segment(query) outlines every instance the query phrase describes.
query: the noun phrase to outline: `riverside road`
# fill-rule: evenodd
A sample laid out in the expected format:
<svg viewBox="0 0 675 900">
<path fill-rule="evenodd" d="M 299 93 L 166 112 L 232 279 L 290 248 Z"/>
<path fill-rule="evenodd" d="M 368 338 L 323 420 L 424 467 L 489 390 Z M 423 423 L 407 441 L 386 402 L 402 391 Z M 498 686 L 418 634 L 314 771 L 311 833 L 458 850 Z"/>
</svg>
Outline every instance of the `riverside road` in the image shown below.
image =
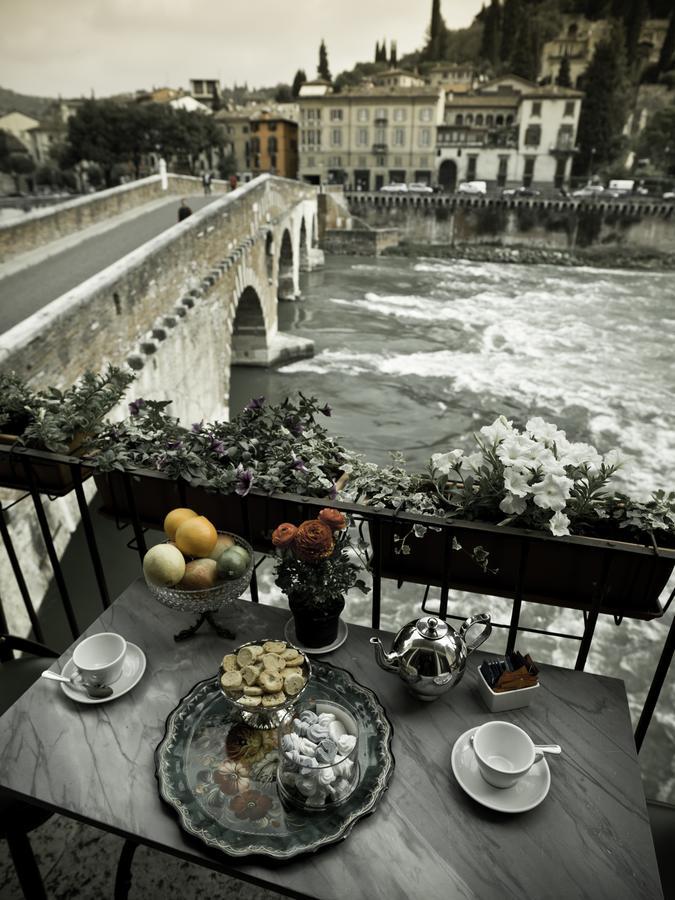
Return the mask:
<svg viewBox="0 0 675 900">
<path fill-rule="evenodd" d="M 82 231 L 76 244 L 51 255 L 49 245 L 30 256 L 35 259 L 33 264 L 3 278 L 0 266 L 0 333 L 4 333 L 48 304 L 175 224 L 180 198 L 173 197 L 160 205 L 152 204 L 145 212 L 140 208 L 138 214 L 102 232 L 98 228 Z M 192 196 L 185 199 L 194 212 L 216 199 L 219 195 Z"/>
</svg>

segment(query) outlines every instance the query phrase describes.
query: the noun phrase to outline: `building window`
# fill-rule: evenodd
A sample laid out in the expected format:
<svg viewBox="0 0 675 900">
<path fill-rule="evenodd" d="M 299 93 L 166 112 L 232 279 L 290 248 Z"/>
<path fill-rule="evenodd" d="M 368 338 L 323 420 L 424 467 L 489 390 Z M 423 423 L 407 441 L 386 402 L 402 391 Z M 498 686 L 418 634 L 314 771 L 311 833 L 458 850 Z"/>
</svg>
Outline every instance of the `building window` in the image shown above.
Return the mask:
<svg viewBox="0 0 675 900">
<path fill-rule="evenodd" d="M 335 128 L 331 130 L 331 142 L 332 146 L 342 146 L 342 128 Z"/>
<path fill-rule="evenodd" d="M 531 115 L 534 117 L 541 117 L 541 101 L 532 101 L 532 108 Z"/>
<path fill-rule="evenodd" d="M 455 117 L 455 123 L 458 127 L 459 126 L 463 125 L 463 115 L 458 113 Z"/>
<path fill-rule="evenodd" d="M 406 121 L 406 108 L 398 107 L 394 109 L 394 113 L 393 117 L 395 122 L 402 122 Z"/>
<path fill-rule="evenodd" d="M 272 169 L 276 169 L 277 163 L 277 158 L 276 154 L 271 154 L 270 157 L 270 166 Z"/>
<path fill-rule="evenodd" d="M 477 114 L 475 118 L 475 125 L 478 126 L 482 126 L 484 121 L 484 118 L 482 114 Z"/>
<path fill-rule="evenodd" d="M 421 147 L 427 147 L 431 146 L 431 128 L 427 127 L 424 127 L 419 130 L 418 139 L 418 145 Z"/>
<path fill-rule="evenodd" d="M 497 187 L 504 187 L 506 183 L 507 179 L 508 164 L 509 158 L 508 156 L 500 156 L 499 159 L 497 177 Z"/>
<path fill-rule="evenodd" d="M 375 128 L 375 134 L 374 143 L 383 145 L 387 143 L 386 132 L 386 128 Z"/>
<path fill-rule="evenodd" d="M 381 167 L 385 166 L 385 157 L 383 156 L 376 156 L 375 159 L 375 165 Z"/>
<path fill-rule="evenodd" d="M 564 114 L 563 112 L 564 117 L 573 117 L 575 113 L 575 105 L 574 101 L 566 101 L 564 109 Z"/>
<path fill-rule="evenodd" d="M 369 110 L 366 108 L 359 108 L 357 111 L 357 122 L 369 122 Z"/>
<path fill-rule="evenodd" d="M 329 157 L 328 164 L 332 167 L 337 167 L 341 166 L 341 156 L 331 156 L 333 157 Z"/>
<path fill-rule="evenodd" d="M 509 126 L 513 124 L 514 120 L 514 116 L 512 114 L 508 114 L 506 118 L 506 125 Z"/>
<path fill-rule="evenodd" d="M 268 130 L 271 131 L 276 131 L 277 127 L 277 123 L 273 121 L 267 123 Z"/>
<path fill-rule="evenodd" d="M 267 142 L 268 154 L 275 154 L 278 148 L 277 145 L 277 137 L 269 137 Z"/>
<path fill-rule="evenodd" d="M 386 119 L 387 117 L 387 112 L 385 108 L 377 108 L 375 111 L 375 119 Z"/>
<path fill-rule="evenodd" d="M 311 120 L 321 120 L 321 112 L 320 108 L 308 108 L 307 111 L 307 118 Z"/>
<path fill-rule="evenodd" d="M 494 124 L 494 119 L 493 114 L 487 114 L 486 116 L 485 123 L 487 127 L 492 127 Z"/>
<path fill-rule="evenodd" d="M 541 140 L 541 125 L 528 125 L 525 131 L 524 142 L 525 146 L 532 147 L 539 147 Z"/>
<path fill-rule="evenodd" d="M 573 126 L 568 124 L 564 124 L 559 127 L 557 139 L 557 148 L 563 150 L 569 150 L 573 149 L 574 131 Z"/>
<path fill-rule="evenodd" d="M 432 108 L 426 107 L 419 110 L 419 122 L 431 122 L 433 113 Z"/>
<path fill-rule="evenodd" d="M 330 109 L 330 117 L 331 121 L 343 121 L 343 109 Z"/>
<path fill-rule="evenodd" d="M 500 127 L 504 125 L 504 116 L 500 114 L 498 114 L 495 119 L 495 122 L 496 126 Z"/>
<path fill-rule="evenodd" d="M 250 130 L 254 133 L 258 131 L 259 129 L 259 124 L 256 122 L 252 122 L 250 126 Z"/>
<path fill-rule="evenodd" d="M 473 115 L 469 113 L 469 114 L 466 115 L 465 124 L 469 126 L 473 124 Z"/>
<path fill-rule="evenodd" d="M 525 161 L 523 177 L 523 185 L 527 187 L 531 186 L 533 179 L 536 157 L 526 157 Z"/>
<path fill-rule="evenodd" d="M 367 146 L 369 138 L 369 132 L 368 128 L 357 128 L 357 146 Z"/>
<path fill-rule="evenodd" d="M 393 144 L 396 146 L 403 146 L 405 143 L 405 128 L 398 127 L 393 129 Z"/>
<path fill-rule="evenodd" d="M 468 181 L 472 181 L 476 179 L 477 163 L 478 155 L 469 155 L 467 159 L 467 173 L 466 177 Z"/>
<path fill-rule="evenodd" d="M 260 151 L 260 141 L 257 137 L 251 139 L 250 144 L 250 149 L 251 153 L 258 154 Z"/>
</svg>

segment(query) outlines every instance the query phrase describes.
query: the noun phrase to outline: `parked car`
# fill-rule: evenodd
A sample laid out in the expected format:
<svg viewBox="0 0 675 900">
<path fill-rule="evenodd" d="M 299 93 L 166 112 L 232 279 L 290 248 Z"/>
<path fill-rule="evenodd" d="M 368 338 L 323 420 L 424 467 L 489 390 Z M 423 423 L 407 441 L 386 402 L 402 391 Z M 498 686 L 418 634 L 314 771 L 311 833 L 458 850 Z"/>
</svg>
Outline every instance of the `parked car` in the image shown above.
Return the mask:
<svg viewBox="0 0 675 900">
<path fill-rule="evenodd" d="M 662 194 L 662 199 L 667 200 L 675 200 L 675 191 L 667 191 Z"/>
<path fill-rule="evenodd" d="M 484 181 L 469 181 L 460 183 L 457 188 L 457 193 L 462 193 L 476 195 L 485 195 L 487 192 L 487 183 Z"/>
<path fill-rule="evenodd" d="M 541 195 L 541 191 L 537 189 L 523 185 L 516 188 L 507 188 L 502 190 L 502 196 L 508 197 L 510 196 L 533 197 L 537 197 Z"/>
<path fill-rule="evenodd" d="M 588 184 L 583 187 L 572 192 L 572 196 L 578 198 L 582 198 L 597 197 L 604 193 L 604 186 L 593 184 Z"/>
<path fill-rule="evenodd" d="M 433 188 L 429 185 L 425 183 L 409 183 L 407 186 L 409 192 L 424 193 L 433 193 Z"/>
<path fill-rule="evenodd" d="M 408 185 L 404 183 L 392 183 L 382 186 L 380 189 L 381 192 L 399 193 L 404 192 L 408 192 Z"/>
</svg>

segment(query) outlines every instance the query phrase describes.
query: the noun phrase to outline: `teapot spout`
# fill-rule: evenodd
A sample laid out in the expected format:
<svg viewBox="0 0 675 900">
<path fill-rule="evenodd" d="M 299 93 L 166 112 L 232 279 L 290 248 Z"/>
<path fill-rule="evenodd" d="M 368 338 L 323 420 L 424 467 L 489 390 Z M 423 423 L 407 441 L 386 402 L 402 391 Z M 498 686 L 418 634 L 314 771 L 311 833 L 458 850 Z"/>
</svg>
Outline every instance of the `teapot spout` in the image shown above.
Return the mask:
<svg viewBox="0 0 675 900">
<path fill-rule="evenodd" d="M 394 653 L 386 653 L 380 639 L 376 637 L 371 637 L 370 642 L 375 648 L 375 654 L 376 660 L 380 667 L 391 672 L 399 672 L 400 657 Z"/>
</svg>

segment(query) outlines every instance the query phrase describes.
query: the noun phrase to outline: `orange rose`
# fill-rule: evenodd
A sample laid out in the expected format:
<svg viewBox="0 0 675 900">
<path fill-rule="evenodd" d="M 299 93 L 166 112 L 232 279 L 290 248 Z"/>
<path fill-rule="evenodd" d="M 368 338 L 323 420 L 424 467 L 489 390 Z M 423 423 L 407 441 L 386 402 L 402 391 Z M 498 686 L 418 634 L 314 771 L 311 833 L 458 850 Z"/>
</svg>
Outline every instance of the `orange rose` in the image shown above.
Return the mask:
<svg viewBox="0 0 675 900">
<path fill-rule="evenodd" d="M 272 535 L 272 542 L 275 547 L 285 548 L 292 544 L 295 539 L 298 530 L 296 526 L 289 523 L 282 523 L 274 531 Z"/>
<path fill-rule="evenodd" d="M 294 545 L 295 553 L 299 559 L 309 562 L 317 561 L 329 557 L 332 553 L 334 545 L 332 529 L 319 519 L 312 519 L 301 523 L 296 532 Z"/>
<path fill-rule="evenodd" d="M 347 519 L 341 511 L 331 508 L 323 508 L 318 515 L 318 519 L 335 531 L 345 529 L 347 526 Z"/>
</svg>

